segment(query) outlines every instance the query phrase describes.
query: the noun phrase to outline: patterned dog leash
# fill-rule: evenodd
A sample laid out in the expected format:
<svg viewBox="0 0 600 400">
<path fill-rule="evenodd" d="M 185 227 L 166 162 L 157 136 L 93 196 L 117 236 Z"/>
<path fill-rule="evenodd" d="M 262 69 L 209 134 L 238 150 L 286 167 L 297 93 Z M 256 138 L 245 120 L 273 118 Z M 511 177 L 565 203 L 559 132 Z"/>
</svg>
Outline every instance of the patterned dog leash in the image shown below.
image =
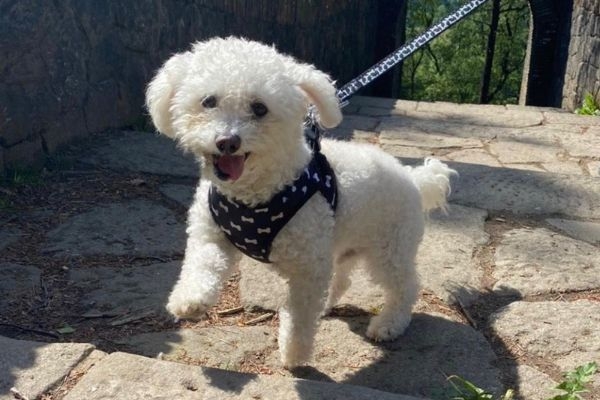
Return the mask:
<svg viewBox="0 0 600 400">
<path fill-rule="evenodd" d="M 407 44 L 402 46 L 390 54 L 361 74 L 346 84 L 336 92 L 341 107 L 347 106 L 349 98 L 359 90 L 367 85 L 424 46 L 452 26 L 460 21 L 489 0 L 471 0 L 430 28 Z M 305 134 L 309 143 L 314 150 L 319 150 L 319 141 L 322 128 L 318 127 L 315 116 L 315 109 L 310 107 L 305 125 Z"/>
<path fill-rule="evenodd" d="M 371 67 L 360 75 L 345 85 L 336 92 L 343 108 L 349 98 L 360 89 L 367 85 L 374 80 L 438 36 L 452 26 L 489 0 L 472 0 L 449 15 L 407 44 L 402 46 Z"/>
</svg>

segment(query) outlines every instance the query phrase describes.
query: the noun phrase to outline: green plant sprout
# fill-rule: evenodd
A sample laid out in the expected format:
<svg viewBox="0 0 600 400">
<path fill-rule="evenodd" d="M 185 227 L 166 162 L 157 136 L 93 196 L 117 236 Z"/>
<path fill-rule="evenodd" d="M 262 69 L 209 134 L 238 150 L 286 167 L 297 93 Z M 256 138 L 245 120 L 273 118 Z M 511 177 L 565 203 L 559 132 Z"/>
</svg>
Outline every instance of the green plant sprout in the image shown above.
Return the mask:
<svg viewBox="0 0 600 400">
<path fill-rule="evenodd" d="M 576 109 L 575 113 L 579 115 L 583 115 L 600 116 L 600 106 L 591 93 L 587 93 L 585 96 L 581 107 Z"/>
<path fill-rule="evenodd" d="M 586 385 L 597 371 L 598 367 L 594 361 L 578 367 L 574 370 L 565 374 L 565 380 L 555 388 L 567 392 L 556 396 L 549 400 L 584 400 L 579 394 L 588 392 Z"/>
<path fill-rule="evenodd" d="M 598 371 L 598 366 L 596 362 L 591 362 L 584 365 L 580 366 L 564 375 L 564 380 L 554 388 L 566 392 L 547 399 L 550 400 L 585 400 L 580 394 L 588 392 L 586 385 Z M 492 394 L 478 387 L 469 381 L 456 375 L 453 375 L 447 378 L 454 390 L 455 394 L 452 400 L 495 400 Z M 497 400 L 512 400 L 514 397 L 514 391 L 510 389 Z"/>
<path fill-rule="evenodd" d="M 493 395 L 478 387 L 469 381 L 458 376 L 454 375 L 447 378 L 456 393 L 452 400 L 493 400 Z M 514 391 L 510 389 L 498 400 L 512 400 L 514 395 Z"/>
</svg>

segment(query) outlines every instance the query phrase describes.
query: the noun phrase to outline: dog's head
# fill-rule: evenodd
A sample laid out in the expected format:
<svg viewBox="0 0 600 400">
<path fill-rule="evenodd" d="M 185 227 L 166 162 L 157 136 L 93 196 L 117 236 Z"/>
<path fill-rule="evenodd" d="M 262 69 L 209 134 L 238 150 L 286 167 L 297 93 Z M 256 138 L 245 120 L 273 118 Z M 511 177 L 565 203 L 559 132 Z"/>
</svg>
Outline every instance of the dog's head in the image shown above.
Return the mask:
<svg viewBox="0 0 600 400">
<path fill-rule="evenodd" d="M 298 146 L 303 146 L 302 125 L 309 103 L 317 107 L 320 124 L 328 128 L 336 126 L 342 118 L 334 88 L 328 76 L 310 65 L 299 63 L 292 58 L 279 53 L 273 48 L 259 43 L 236 38 L 216 38 L 194 44 L 191 51 L 174 55 L 162 67 L 149 85 L 146 94 L 148 110 L 157 129 L 164 134 L 177 140 L 184 149 L 192 152 L 202 160 L 204 169 L 203 176 L 220 184 L 232 185 L 239 179 L 258 170 L 263 166 L 284 161 L 298 151 Z"/>
</svg>

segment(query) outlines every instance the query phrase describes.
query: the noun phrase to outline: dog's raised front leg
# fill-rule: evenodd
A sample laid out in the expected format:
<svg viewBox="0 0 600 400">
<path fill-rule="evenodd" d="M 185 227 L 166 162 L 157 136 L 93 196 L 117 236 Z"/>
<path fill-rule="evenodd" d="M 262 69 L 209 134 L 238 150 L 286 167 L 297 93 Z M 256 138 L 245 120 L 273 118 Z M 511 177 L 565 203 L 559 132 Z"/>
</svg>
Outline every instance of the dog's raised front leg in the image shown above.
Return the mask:
<svg viewBox="0 0 600 400">
<path fill-rule="evenodd" d="M 180 276 L 168 300 L 167 309 L 170 313 L 179 318 L 186 318 L 197 319 L 203 316 L 207 309 L 216 303 L 223 282 L 230 276 L 236 261 L 232 247 L 225 239 L 221 242 L 205 242 L 189 237 Z"/>
</svg>

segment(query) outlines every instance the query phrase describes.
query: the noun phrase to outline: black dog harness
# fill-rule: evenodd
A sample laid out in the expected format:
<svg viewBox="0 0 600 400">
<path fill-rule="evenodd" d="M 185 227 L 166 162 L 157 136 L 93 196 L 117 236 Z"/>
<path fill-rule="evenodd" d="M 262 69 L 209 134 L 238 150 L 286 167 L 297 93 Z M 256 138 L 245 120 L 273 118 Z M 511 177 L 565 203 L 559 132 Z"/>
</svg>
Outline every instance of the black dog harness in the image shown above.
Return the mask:
<svg viewBox="0 0 600 400">
<path fill-rule="evenodd" d="M 306 202 L 318 191 L 319 191 L 335 213 L 337 203 L 337 187 L 335 175 L 326 158 L 321 152 L 315 151 L 310 162 L 295 181 L 276 194 L 267 202 L 250 208 L 244 204 L 229 198 L 220 193 L 214 185 L 210 188 L 208 197 L 210 211 L 215 221 L 224 233 L 230 242 L 246 255 L 262 262 L 270 263 L 269 257 L 273 241 L 279 232 Z"/>
</svg>

